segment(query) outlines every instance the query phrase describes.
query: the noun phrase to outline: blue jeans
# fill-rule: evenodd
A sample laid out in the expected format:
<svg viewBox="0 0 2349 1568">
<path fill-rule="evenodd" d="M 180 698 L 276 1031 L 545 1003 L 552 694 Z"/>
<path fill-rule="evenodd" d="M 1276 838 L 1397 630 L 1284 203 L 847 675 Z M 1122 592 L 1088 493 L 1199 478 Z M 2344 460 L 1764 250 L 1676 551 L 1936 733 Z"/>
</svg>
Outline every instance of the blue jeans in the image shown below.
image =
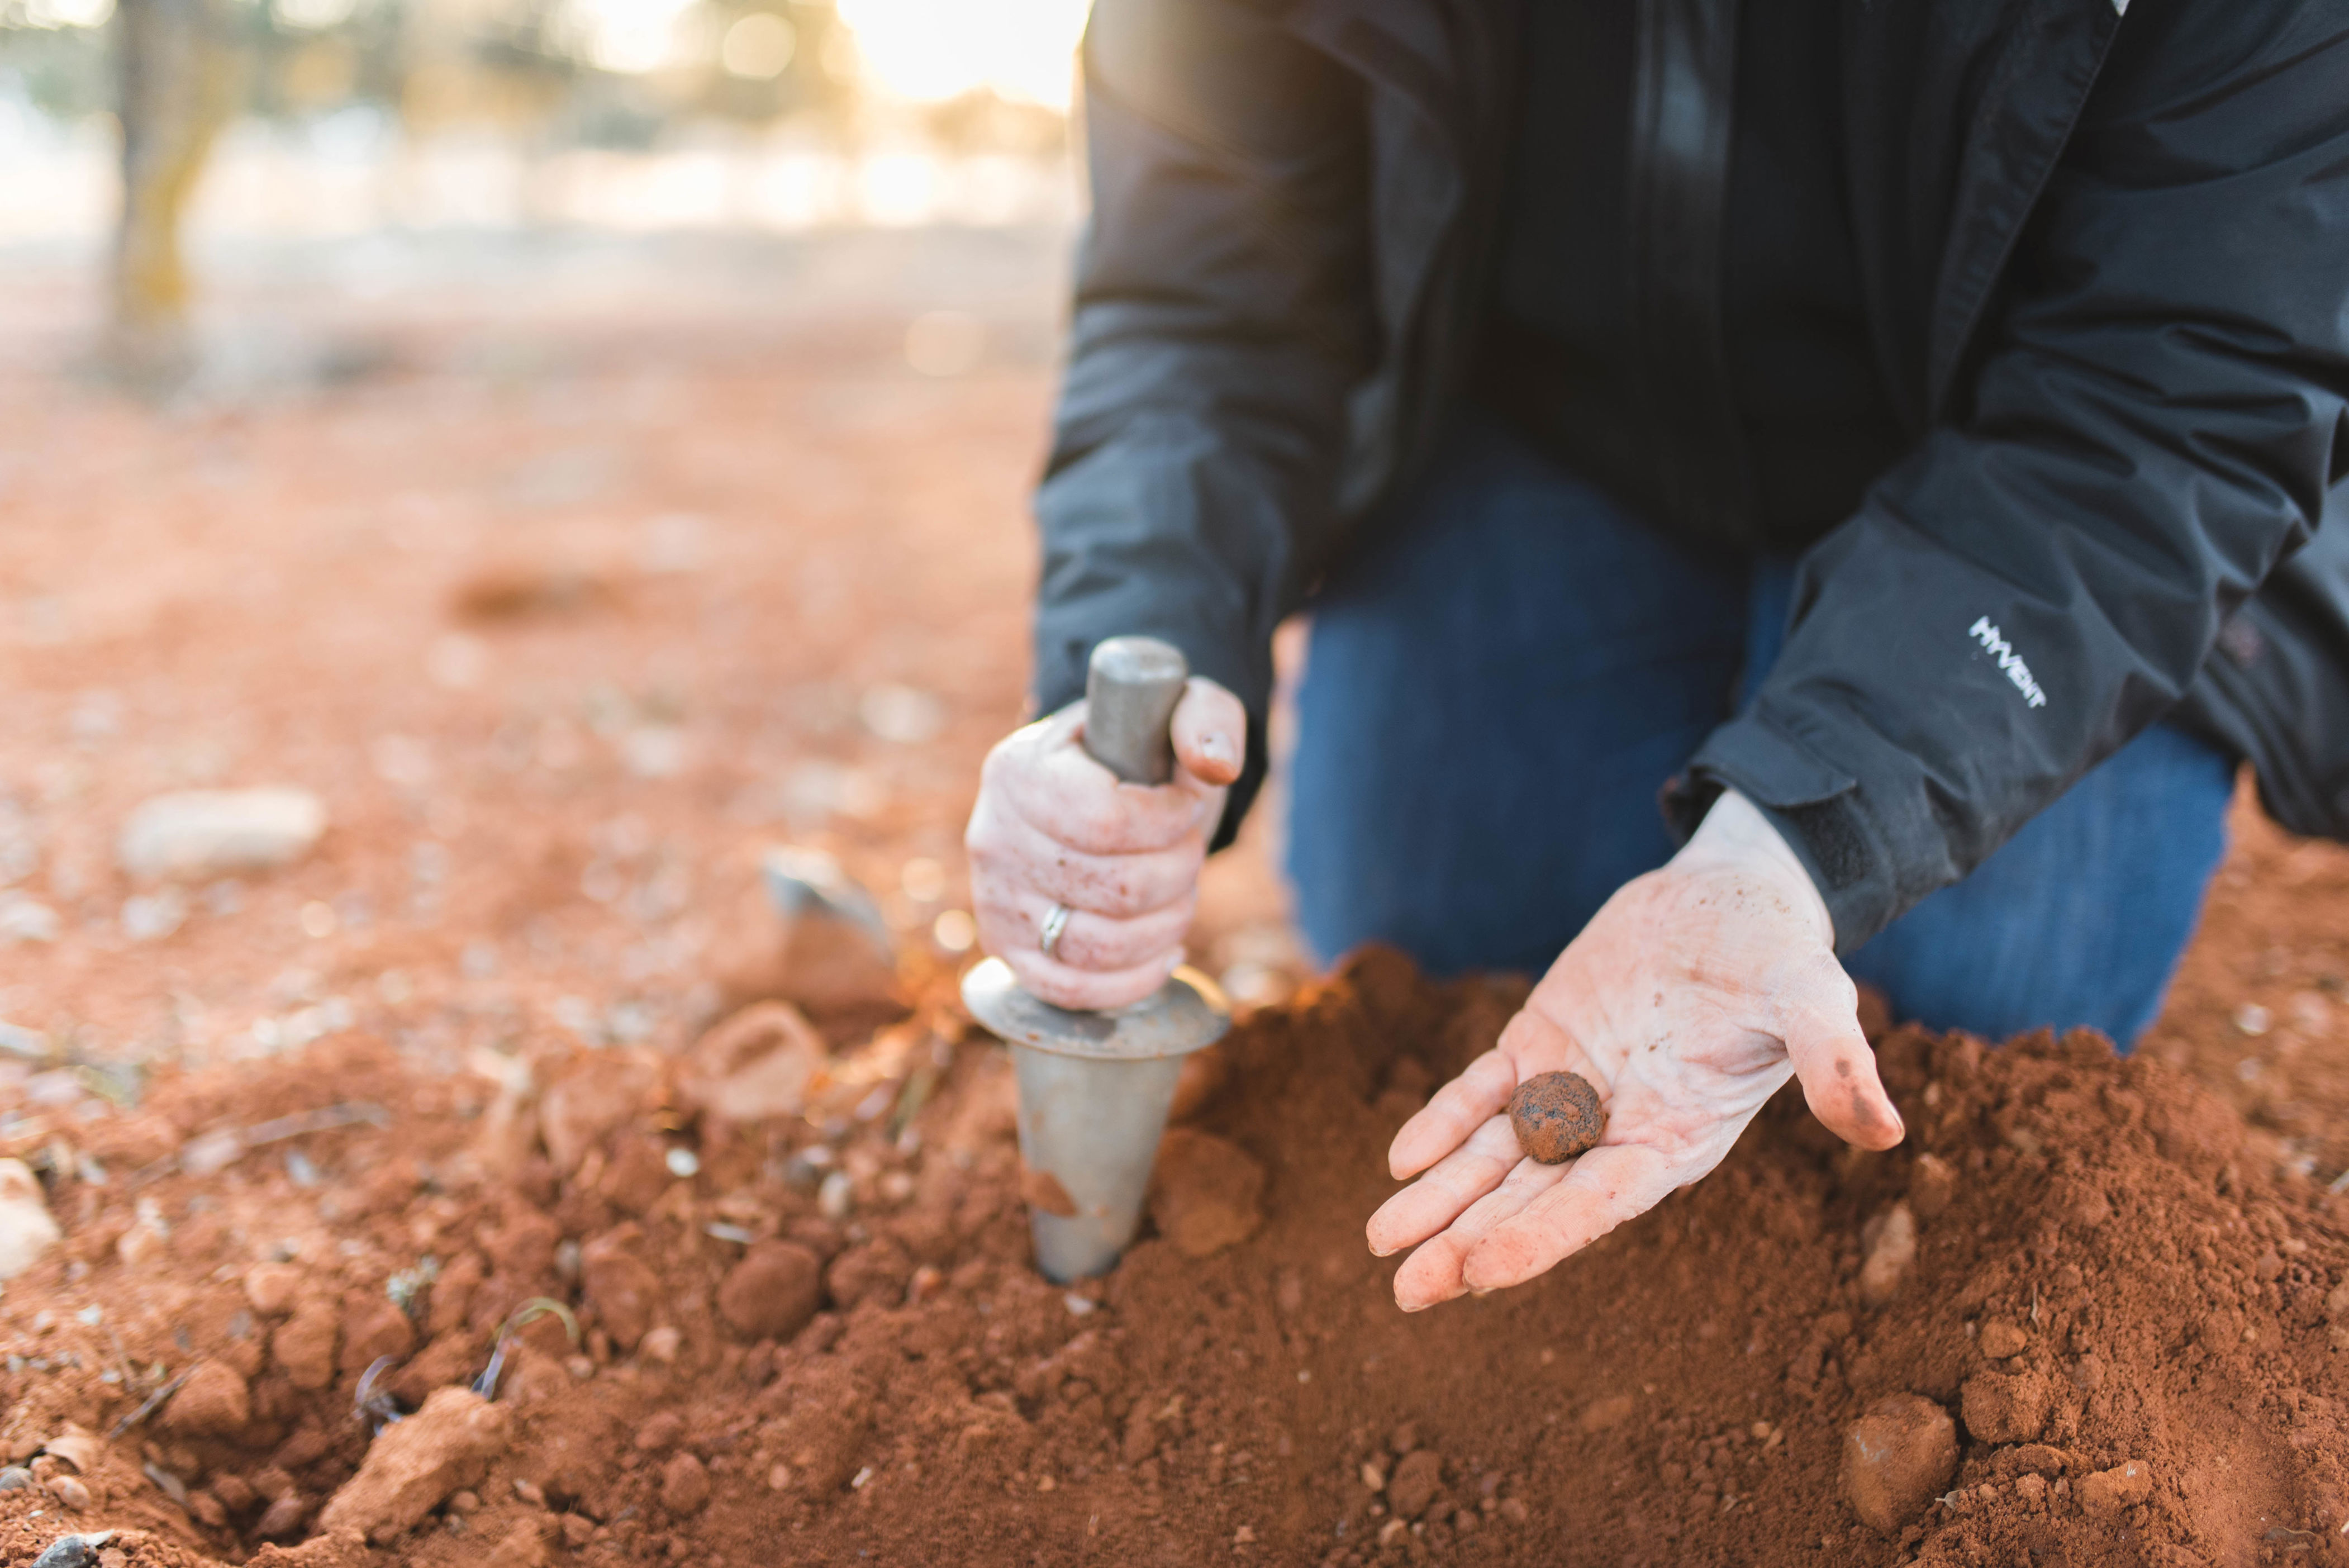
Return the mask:
<svg viewBox="0 0 2349 1568">
<path fill-rule="evenodd" d="M 1658 811 L 1658 792 L 1769 669 L 1783 641 L 1795 562 L 1676 544 L 1499 429 L 1469 421 L 1361 556 L 1349 562 L 1315 601 L 1290 784 L 1289 861 L 1305 935 L 1325 959 L 1372 939 L 1397 945 L 1439 974 L 1479 968 L 1542 971 L 1620 884 L 1663 863 L 1675 848 Z M 2179 730 L 2156 725 L 2092 772 L 1961 883 L 1930 895 L 1845 961 L 1850 973 L 1886 991 L 1899 1016 L 2000 1039 L 2033 1027 L 2095 1026 L 2127 1048 L 2154 1018 L 2222 853 L 2233 770 L 2229 757 Z"/>
</svg>

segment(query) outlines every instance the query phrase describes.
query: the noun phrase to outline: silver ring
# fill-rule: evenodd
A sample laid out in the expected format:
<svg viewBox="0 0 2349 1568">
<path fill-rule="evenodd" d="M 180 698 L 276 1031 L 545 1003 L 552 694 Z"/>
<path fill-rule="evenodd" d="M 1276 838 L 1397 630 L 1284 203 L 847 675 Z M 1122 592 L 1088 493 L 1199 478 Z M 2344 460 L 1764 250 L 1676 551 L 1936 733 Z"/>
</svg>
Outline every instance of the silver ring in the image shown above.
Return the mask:
<svg viewBox="0 0 2349 1568">
<path fill-rule="evenodd" d="M 1065 904 L 1054 902 L 1043 919 L 1040 929 L 1040 950 L 1046 958 L 1057 961 L 1057 947 L 1072 912 Z"/>
</svg>

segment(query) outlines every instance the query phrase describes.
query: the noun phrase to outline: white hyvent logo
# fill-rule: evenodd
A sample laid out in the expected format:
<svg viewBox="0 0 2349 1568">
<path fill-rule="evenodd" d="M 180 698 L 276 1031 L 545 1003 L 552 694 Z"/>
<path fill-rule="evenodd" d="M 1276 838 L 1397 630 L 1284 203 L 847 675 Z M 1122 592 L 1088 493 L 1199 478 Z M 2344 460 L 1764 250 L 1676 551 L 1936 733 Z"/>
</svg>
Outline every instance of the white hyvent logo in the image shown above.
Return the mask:
<svg viewBox="0 0 2349 1568">
<path fill-rule="evenodd" d="M 2027 664 L 2002 636 L 1999 628 L 1983 615 L 1969 629 L 1969 634 L 1992 656 L 2012 683 L 2023 694 L 2030 708 L 2039 708 L 2046 705 L 2045 694 L 2032 674 Z"/>
</svg>

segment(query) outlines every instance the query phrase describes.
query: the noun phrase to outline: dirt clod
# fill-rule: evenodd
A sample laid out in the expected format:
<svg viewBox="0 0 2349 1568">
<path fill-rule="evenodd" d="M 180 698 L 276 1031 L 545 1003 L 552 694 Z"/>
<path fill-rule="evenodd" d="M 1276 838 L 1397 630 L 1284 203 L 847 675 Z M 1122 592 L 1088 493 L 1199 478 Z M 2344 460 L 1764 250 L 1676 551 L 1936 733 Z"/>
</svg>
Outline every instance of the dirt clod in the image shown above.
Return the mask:
<svg viewBox="0 0 2349 1568">
<path fill-rule="evenodd" d="M 1988 1443 L 2028 1442 L 2042 1437 L 2054 1401 L 2054 1390 L 2044 1376 L 2033 1367 L 2015 1372 L 1984 1371 L 1966 1380 L 1961 1390 L 1961 1408 L 1968 1433 L 1976 1440 Z"/>
<path fill-rule="evenodd" d="M 2030 1338 L 2028 1332 L 2006 1320 L 1993 1319 L 1982 1324 L 1978 1341 L 1985 1356 L 1996 1360 L 2009 1359 L 2022 1353 L 2028 1345 Z"/>
<path fill-rule="evenodd" d="M 1150 1213 L 1160 1231 L 1186 1257 L 1204 1258 L 1249 1239 L 1261 1225 L 1266 1173 L 1263 1165 L 1231 1140 L 1198 1129 L 1175 1127 L 1165 1133 L 1157 1154 L 1149 1201 Z"/>
<path fill-rule="evenodd" d="M 398 1538 L 453 1493 L 480 1482 L 491 1460 L 503 1452 L 509 1440 L 511 1418 L 507 1407 L 489 1404 L 468 1388 L 450 1387 L 436 1391 L 414 1416 L 387 1428 L 375 1438 L 357 1473 L 335 1492 L 319 1519 L 324 1531 L 354 1530 L 378 1544 Z"/>
<path fill-rule="evenodd" d="M 195 1366 L 166 1407 L 160 1424 L 167 1429 L 199 1437 L 228 1436 L 242 1431 L 251 1421 L 251 1398 L 247 1381 L 224 1361 L 211 1360 Z"/>
<path fill-rule="evenodd" d="M 1519 1147 L 1531 1158 L 1543 1164 L 1560 1164 L 1596 1147 L 1605 1133 L 1606 1115 L 1594 1087 L 1580 1074 L 1550 1071 L 1522 1081 L 1508 1101 L 1508 1113 Z"/>
<path fill-rule="evenodd" d="M 1386 1484 L 1385 1492 L 1390 1508 L 1398 1518 L 1415 1521 L 1425 1511 L 1442 1488 L 1443 1462 L 1441 1457 L 1431 1449 L 1420 1449 L 1408 1453 L 1398 1461 Z"/>
<path fill-rule="evenodd" d="M 1843 1496 L 1864 1523 L 1887 1534 L 1899 1530 L 1923 1509 L 1928 1501 L 1946 1489 L 1957 1469 L 1958 1450 L 1955 1425 L 1941 1406 L 1917 1395 L 1901 1393 L 1881 1397 L 1845 1430 L 1840 1483 Z"/>
<path fill-rule="evenodd" d="M 710 1477 L 702 1460 L 688 1451 L 673 1456 L 662 1468 L 661 1501 L 670 1513 L 683 1517 L 698 1512 L 709 1502 L 711 1490 Z"/>
<path fill-rule="evenodd" d="M 822 1299 L 823 1262 L 807 1247 L 793 1241 L 770 1241 L 754 1243 L 726 1275 L 718 1293 L 719 1309 L 730 1325 L 747 1339 L 786 1339 L 796 1334 L 814 1314 Z"/>
<path fill-rule="evenodd" d="M 2092 1516 L 2110 1518 L 2129 1506 L 2144 1501 L 2151 1493 L 2152 1479 L 2147 1467 L 2134 1459 L 2086 1476 L 2079 1483 L 2083 1505 Z"/>
</svg>

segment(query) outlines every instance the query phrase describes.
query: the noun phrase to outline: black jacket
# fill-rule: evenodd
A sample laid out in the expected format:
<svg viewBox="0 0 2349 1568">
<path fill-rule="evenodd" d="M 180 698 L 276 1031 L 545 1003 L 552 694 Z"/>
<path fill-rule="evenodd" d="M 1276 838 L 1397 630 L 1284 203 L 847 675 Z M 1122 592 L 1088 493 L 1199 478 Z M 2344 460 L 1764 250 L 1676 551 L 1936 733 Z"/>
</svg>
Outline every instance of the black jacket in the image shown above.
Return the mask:
<svg viewBox="0 0 2349 1568">
<path fill-rule="evenodd" d="M 2349 837 L 2349 4 L 2321 0 L 1844 0 L 1849 204 L 1878 353 L 1915 444 L 1804 561 L 1789 641 L 1751 709 L 1713 734 L 1667 801 L 1684 827 L 1723 784 L 1770 810 L 1809 860 L 1847 952 L 1925 895 L 1964 876 L 2088 769 L 2165 715 L 2251 758 L 2269 811 L 2293 831 Z M 1034 695 L 1049 710 L 1079 694 L 1091 644 L 1123 631 L 1165 636 L 1249 705 L 1259 741 L 1226 832 L 1260 774 L 1271 633 L 1432 446 L 1480 326 L 1511 111 L 1514 0 L 1097 0 L 1084 51 L 1093 214 L 1080 261 L 1070 361 L 1039 511 L 1043 537 Z M 1644 0 L 1632 161 L 1644 322 L 1666 367 L 1713 355 L 1733 0 Z M 1713 389 L 1689 386 L 1691 418 L 1704 418 Z"/>
</svg>

